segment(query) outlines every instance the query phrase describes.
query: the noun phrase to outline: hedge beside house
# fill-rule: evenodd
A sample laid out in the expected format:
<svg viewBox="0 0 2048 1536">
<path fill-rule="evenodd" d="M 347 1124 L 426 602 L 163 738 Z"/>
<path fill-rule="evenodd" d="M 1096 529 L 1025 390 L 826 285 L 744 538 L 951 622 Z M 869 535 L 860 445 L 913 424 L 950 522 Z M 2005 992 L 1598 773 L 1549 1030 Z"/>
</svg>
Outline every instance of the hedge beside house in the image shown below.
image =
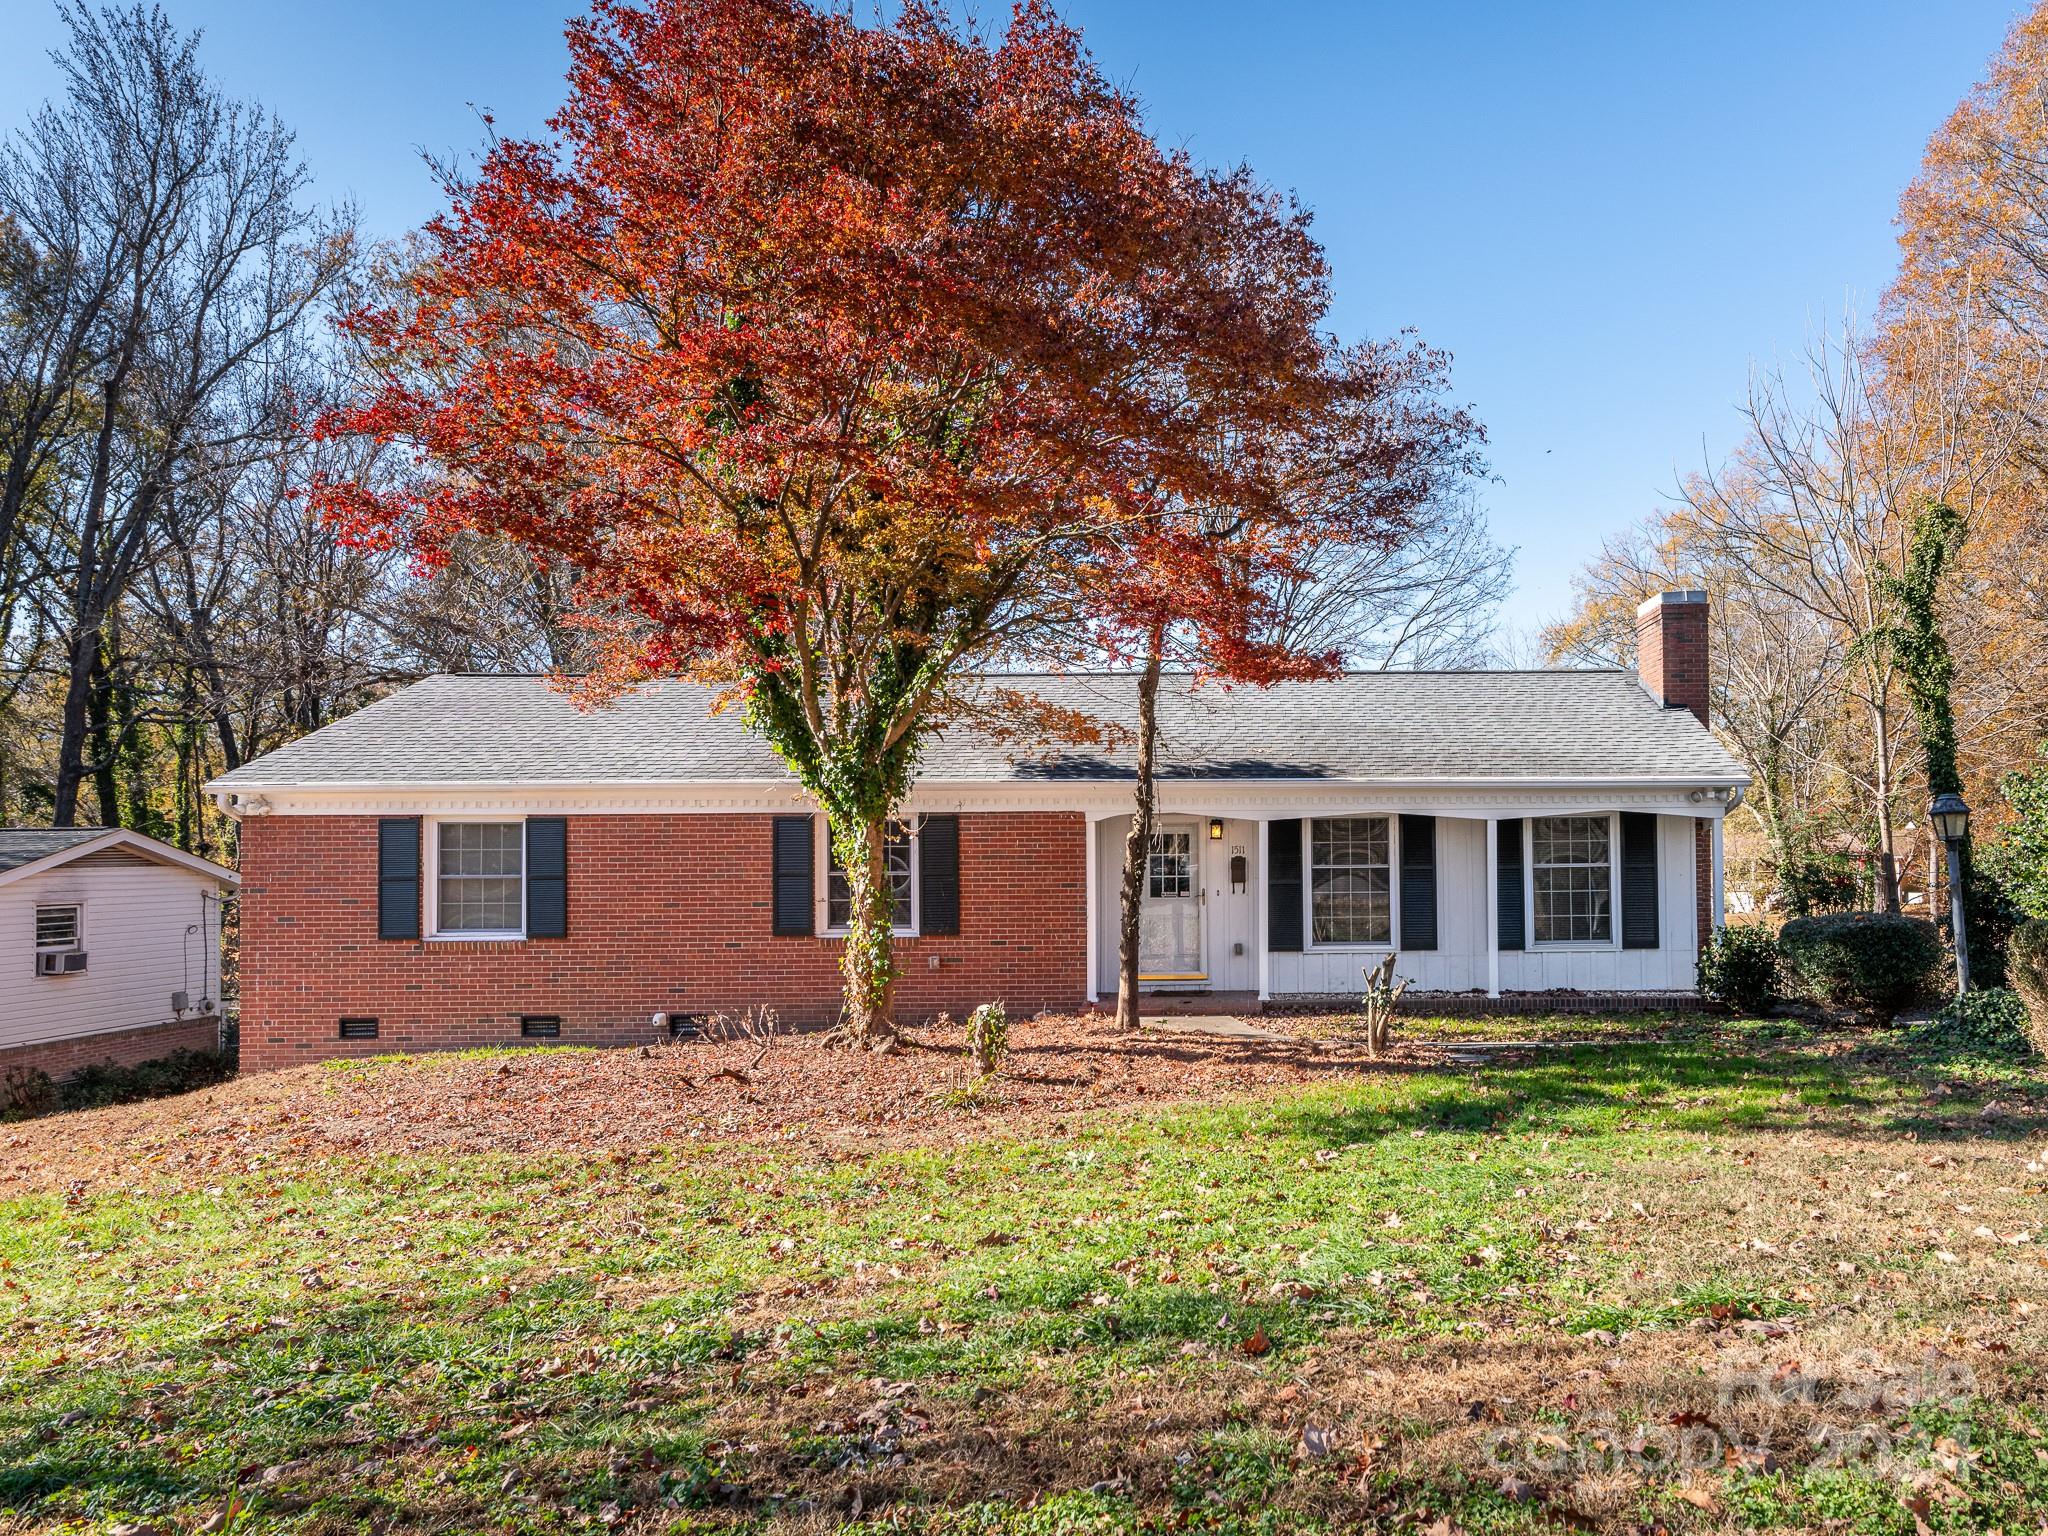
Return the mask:
<svg viewBox="0 0 2048 1536">
<path fill-rule="evenodd" d="M 1809 996 L 1822 1005 L 1887 1016 L 1928 993 L 1946 958 L 1938 929 L 1928 921 L 1890 914 L 1861 912 L 1799 918 L 1783 926 L 1777 946 L 1786 968 Z"/>
<path fill-rule="evenodd" d="M 2012 934 L 2007 945 L 2007 969 L 2009 982 L 2024 1004 L 2027 1016 L 2026 1031 L 2036 1053 L 2048 1058 L 2048 920 L 2035 919 L 2020 925 Z"/>
</svg>

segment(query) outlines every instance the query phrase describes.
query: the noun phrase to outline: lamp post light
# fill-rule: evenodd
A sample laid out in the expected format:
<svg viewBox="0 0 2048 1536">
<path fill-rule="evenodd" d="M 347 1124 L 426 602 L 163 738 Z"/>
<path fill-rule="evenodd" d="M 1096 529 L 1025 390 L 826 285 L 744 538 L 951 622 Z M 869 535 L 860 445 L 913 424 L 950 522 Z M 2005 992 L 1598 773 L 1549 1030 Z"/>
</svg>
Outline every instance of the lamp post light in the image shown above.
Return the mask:
<svg viewBox="0 0 2048 1536">
<path fill-rule="evenodd" d="M 1968 957 L 1965 927 L 1961 859 L 1961 847 L 1968 831 L 1970 811 L 1960 795 L 1952 791 L 1942 793 L 1931 802 L 1929 814 L 1933 827 L 1946 846 L 1951 902 L 1952 930 L 1956 956 L 1959 996 L 1968 991 Z"/>
</svg>

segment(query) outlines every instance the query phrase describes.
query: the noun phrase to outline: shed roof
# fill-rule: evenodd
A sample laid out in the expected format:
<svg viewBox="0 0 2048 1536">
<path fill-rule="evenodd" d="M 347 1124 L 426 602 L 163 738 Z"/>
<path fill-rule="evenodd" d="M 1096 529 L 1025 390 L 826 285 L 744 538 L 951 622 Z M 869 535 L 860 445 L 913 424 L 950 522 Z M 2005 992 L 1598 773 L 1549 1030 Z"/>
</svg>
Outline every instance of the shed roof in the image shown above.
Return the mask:
<svg viewBox="0 0 2048 1536">
<path fill-rule="evenodd" d="M 9 827 L 0 829 L 0 872 L 9 871 L 59 852 L 104 836 L 107 828 L 31 828 Z"/>
<path fill-rule="evenodd" d="M 44 872 L 107 849 L 120 849 L 154 863 L 178 869 L 213 880 L 231 888 L 240 882 L 236 872 L 132 829 L 99 827 L 69 828 L 16 828 L 0 828 L 0 883 L 31 879 Z"/>
</svg>

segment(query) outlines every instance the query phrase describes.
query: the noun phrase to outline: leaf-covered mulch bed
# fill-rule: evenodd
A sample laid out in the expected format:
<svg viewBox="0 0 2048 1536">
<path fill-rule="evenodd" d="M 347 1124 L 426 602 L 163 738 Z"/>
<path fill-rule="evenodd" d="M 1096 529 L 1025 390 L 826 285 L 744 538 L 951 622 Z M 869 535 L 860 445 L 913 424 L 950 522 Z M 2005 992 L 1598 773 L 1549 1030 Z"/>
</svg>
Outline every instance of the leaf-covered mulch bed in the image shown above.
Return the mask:
<svg viewBox="0 0 2048 1536">
<path fill-rule="evenodd" d="M 527 1049 L 330 1063 L 247 1077 L 175 1100 L 61 1116 L 0 1129 L 0 1195 L 160 1176 L 182 1181 L 247 1170 L 252 1162 L 415 1152 L 625 1151 L 701 1138 L 761 1142 L 787 1138 L 939 1143 L 983 1135 L 992 1121 L 1032 1120 L 1121 1106 L 1204 1100 L 1374 1071 L 1401 1072 L 1444 1060 L 1437 1047 L 1408 1042 L 1373 1062 L 1352 1039 L 1292 1033 L 1297 1021 L 1268 1021 L 1277 1039 L 1230 1039 L 1176 1030 L 1127 1034 L 1100 1014 L 1020 1021 L 1003 1074 L 977 1089 L 959 1025 L 913 1031 L 894 1054 L 863 1053 L 797 1034 L 757 1041 L 697 1042 L 640 1050 Z"/>
</svg>

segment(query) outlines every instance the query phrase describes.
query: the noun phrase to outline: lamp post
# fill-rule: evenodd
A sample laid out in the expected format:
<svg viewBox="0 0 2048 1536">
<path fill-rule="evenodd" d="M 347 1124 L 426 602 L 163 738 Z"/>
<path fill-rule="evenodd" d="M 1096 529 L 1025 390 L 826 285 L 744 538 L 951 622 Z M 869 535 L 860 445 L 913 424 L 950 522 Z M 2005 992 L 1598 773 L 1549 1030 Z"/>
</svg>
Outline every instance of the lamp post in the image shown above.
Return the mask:
<svg viewBox="0 0 2048 1536">
<path fill-rule="evenodd" d="M 1930 821 L 1946 846 L 1951 900 L 1952 930 L 1956 956 L 1959 997 L 1968 991 L 1968 956 L 1965 928 L 1961 854 L 1961 848 L 1968 831 L 1970 811 L 1960 795 L 1950 790 L 1937 796 L 1930 805 Z"/>
</svg>

